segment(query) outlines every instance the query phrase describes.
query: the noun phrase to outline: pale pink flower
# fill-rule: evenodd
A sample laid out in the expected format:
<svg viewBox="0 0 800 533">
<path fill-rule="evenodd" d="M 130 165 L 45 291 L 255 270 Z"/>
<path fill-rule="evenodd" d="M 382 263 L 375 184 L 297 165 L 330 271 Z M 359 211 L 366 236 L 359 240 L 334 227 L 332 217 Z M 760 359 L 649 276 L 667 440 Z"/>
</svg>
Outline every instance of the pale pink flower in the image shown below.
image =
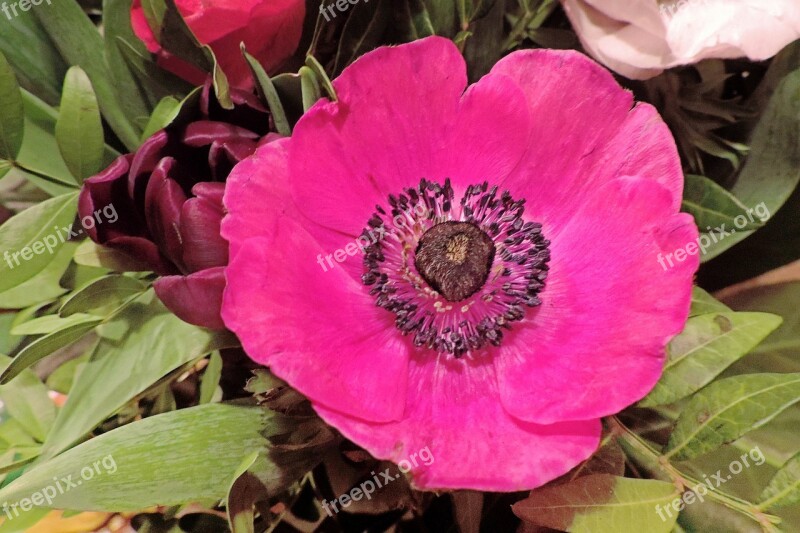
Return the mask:
<svg viewBox="0 0 800 533">
<path fill-rule="evenodd" d="M 763 60 L 773 56 L 788 44 L 800 37 L 800 3 L 795 0 L 562 0 L 565 9 L 586 50 L 597 59 L 616 72 L 633 79 L 648 79 L 673 66 L 695 63 L 703 59 L 747 57 L 753 60 Z"/>
</svg>

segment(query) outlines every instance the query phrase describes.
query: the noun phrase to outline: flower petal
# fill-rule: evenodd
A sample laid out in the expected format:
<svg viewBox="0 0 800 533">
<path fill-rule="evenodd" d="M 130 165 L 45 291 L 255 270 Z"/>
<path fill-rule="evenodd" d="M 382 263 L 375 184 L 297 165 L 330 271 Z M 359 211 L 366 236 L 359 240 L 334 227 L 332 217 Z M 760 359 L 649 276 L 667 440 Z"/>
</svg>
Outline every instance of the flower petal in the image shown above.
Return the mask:
<svg viewBox="0 0 800 533">
<path fill-rule="evenodd" d="M 180 186 L 168 176 L 175 163 L 174 159 L 168 157 L 161 160 L 152 173 L 146 189 L 145 200 L 145 213 L 151 233 L 160 250 L 174 263 L 183 269 L 183 252 L 180 234 L 180 220 L 181 208 L 187 199 Z"/>
<path fill-rule="evenodd" d="M 261 145 L 252 156 L 244 160 L 235 167 L 227 179 L 224 197 L 224 204 L 228 213 L 221 224 L 221 235 L 230 243 L 230 257 L 235 256 L 246 239 L 257 237 L 273 237 L 279 219 L 290 216 L 294 217 L 298 216 L 290 197 L 288 186 L 289 179 L 288 170 L 287 138 Z"/>
<path fill-rule="evenodd" d="M 682 177 L 676 148 L 668 130 L 658 116 L 647 108 L 632 112 L 632 95 L 618 85 L 610 73 L 582 54 L 570 51 L 526 50 L 509 55 L 498 63 L 492 71 L 514 78 L 527 96 L 531 115 L 534 119 L 527 153 L 518 167 L 504 182 L 514 196 L 528 198 L 527 208 L 531 217 L 546 224 L 561 227 L 572 214 L 565 206 L 580 205 L 592 190 L 622 175 L 633 172 L 663 184 L 673 195 L 672 205 L 677 209 L 682 195 Z M 637 166 L 651 157 L 655 163 L 639 170 Z"/>
<path fill-rule="evenodd" d="M 540 425 L 515 420 L 504 411 L 498 399 L 498 385 L 494 370 L 489 363 L 482 365 L 473 361 L 440 359 L 430 352 L 418 354 L 411 362 L 406 414 L 402 421 L 386 424 L 376 424 L 357 419 L 315 403 L 314 407 L 320 416 L 376 457 L 397 462 L 408 461 L 415 486 L 427 490 L 465 488 L 490 491 L 514 491 L 535 488 L 565 473 L 594 452 L 599 442 L 601 429 L 599 420 Z M 420 456 L 420 451 L 433 458 L 425 464 Z"/>
<path fill-rule="evenodd" d="M 227 265 L 228 261 L 228 244 L 220 234 L 220 226 L 223 215 L 222 197 L 225 187 L 224 183 L 201 183 L 192 188 L 192 193 L 196 195 L 185 202 L 181 208 L 180 221 L 180 230 L 183 252 L 183 260 L 187 269 L 191 272 Z"/>
<path fill-rule="evenodd" d="M 698 233 L 691 216 L 672 212 L 670 191 L 648 179 L 623 178 L 601 187 L 579 208 L 569 224 L 552 240 L 550 270 L 545 289 L 540 296 L 543 303 L 510 333 L 496 360 L 502 398 L 506 409 L 514 416 L 541 424 L 564 420 L 587 420 L 615 413 L 646 395 L 661 375 L 667 342 L 682 329 L 688 315 L 693 277 L 699 263 L 698 255 L 690 255 L 670 268 L 662 267 L 661 257 L 696 242 Z M 608 213 L 611 205 L 625 206 L 612 214 Z"/>
<path fill-rule="evenodd" d="M 299 209 L 310 221 L 308 230 L 329 254 L 344 248 L 361 234 L 376 205 L 386 206 L 388 194 L 399 194 L 407 187 L 417 186 L 421 178 L 441 182 L 450 177 L 458 191 L 462 191 L 466 185 L 500 179 L 516 168 L 526 150 L 531 120 L 524 94 L 514 80 L 502 75 L 489 75 L 463 93 L 466 82 L 464 62 L 454 44 L 444 39 L 433 38 L 395 48 L 381 48 L 355 62 L 335 81 L 339 102 L 319 104 L 302 118 L 295 129 L 290 146 L 291 195 Z M 364 271 L 359 261 L 348 261 L 341 265 L 357 280 Z"/>
<path fill-rule="evenodd" d="M 746 56 L 753 60 L 763 60 L 773 56 L 785 46 L 800 37 L 800 6 L 795 0 L 772 0 L 765 2 L 758 0 L 705 0 L 701 2 L 684 2 L 668 20 L 667 40 L 671 47 L 674 59 L 670 66 L 678 64 L 693 63 L 705 58 L 732 58 Z"/>
<path fill-rule="evenodd" d="M 154 288 L 157 295 L 167 308 L 184 321 L 197 326 L 212 329 L 224 329 L 225 325 L 220 316 L 222 297 L 225 286 L 224 267 L 218 267 L 194 273 L 187 276 L 170 276 L 157 279 L 154 283 Z"/>
<path fill-rule="evenodd" d="M 239 336 L 246 351 L 256 361 L 270 367 L 271 371 L 313 400 L 364 419 L 383 422 L 398 419 L 403 413 L 407 373 L 407 348 L 403 338 L 399 337 L 389 314 L 380 312 L 365 288 L 340 269 L 327 269 L 318 246 L 303 228 L 293 221 L 285 219 L 279 222 L 272 239 L 254 238 L 241 243 L 227 270 L 228 285 L 224 298 L 223 317 L 227 326 Z"/>
<path fill-rule="evenodd" d="M 442 153 L 448 145 L 448 124 L 454 122 L 460 97 L 466 86 L 466 66 L 453 42 L 443 38 L 432 38 L 398 47 L 383 47 L 358 59 L 333 82 L 339 101 L 318 103 L 297 123 L 290 146 L 290 174 L 292 178 L 292 195 L 298 208 L 316 225 L 346 234 L 353 240 L 360 233 L 377 204 L 384 204 L 388 194 L 401 192 L 404 187 L 418 184 L 421 178 L 440 180 L 447 176 Z M 318 240 L 325 238 L 313 227 L 309 230 Z"/>
</svg>

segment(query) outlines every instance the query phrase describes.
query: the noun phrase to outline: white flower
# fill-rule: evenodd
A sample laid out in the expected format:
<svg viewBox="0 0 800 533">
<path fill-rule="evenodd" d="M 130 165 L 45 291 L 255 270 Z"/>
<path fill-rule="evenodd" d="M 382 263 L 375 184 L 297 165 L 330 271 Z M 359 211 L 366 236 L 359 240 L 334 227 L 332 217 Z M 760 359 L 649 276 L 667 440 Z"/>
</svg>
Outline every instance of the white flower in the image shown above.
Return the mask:
<svg viewBox="0 0 800 533">
<path fill-rule="evenodd" d="M 562 0 L 563 5 L 587 52 L 616 72 L 633 79 L 647 79 L 672 66 L 694 63 L 706 58 L 721 58 L 748 57 L 754 60 L 768 59 L 800 36 L 800 1 L 796 0 Z"/>
</svg>

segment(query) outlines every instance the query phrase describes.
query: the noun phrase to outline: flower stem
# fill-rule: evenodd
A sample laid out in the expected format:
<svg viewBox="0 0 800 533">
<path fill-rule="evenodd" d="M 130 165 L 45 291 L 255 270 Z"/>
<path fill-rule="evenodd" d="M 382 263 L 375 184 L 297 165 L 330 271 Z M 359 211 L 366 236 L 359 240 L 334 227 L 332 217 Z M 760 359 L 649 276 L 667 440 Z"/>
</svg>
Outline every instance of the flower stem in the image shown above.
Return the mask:
<svg viewBox="0 0 800 533">
<path fill-rule="evenodd" d="M 616 417 L 610 417 L 608 420 L 612 431 L 622 443 L 634 450 L 650 464 L 657 465 L 660 471 L 668 476 L 680 491 L 692 490 L 700 485 L 709 485 L 680 470 L 670 463 L 667 457 L 661 454 L 642 438 L 627 427 Z M 780 523 L 780 518 L 764 513 L 756 505 L 708 486 L 707 497 L 729 508 L 746 516 L 759 524 L 764 532 L 775 532 L 774 524 Z"/>
</svg>

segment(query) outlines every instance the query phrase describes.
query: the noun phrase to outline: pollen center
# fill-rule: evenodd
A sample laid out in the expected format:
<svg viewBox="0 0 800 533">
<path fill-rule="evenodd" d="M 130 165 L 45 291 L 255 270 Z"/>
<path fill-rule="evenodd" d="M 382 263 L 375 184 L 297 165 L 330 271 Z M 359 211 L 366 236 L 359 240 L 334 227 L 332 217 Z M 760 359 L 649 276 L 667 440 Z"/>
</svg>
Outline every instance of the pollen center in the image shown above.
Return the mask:
<svg viewBox="0 0 800 533">
<path fill-rule="evenodd" d="M 378 204 L 358 240 L 365 242 L 363 282 L 377 305 L 395 315 L 395 325 L 402 335 L 411 335 L 414 347 L 451 355 L 456 358 L 478 356 L 491 346 L 500 346 L 507 331 L 526 317 L 526 310 L 541 305 L 539 295 L 545 287 L 550 257 L 549 242 L 544 236 L 542 224 L 527 217 L 524 199 L 514 199 L 509 191 L 502 191 L 486 182 L 466 186 L 458 199 L 449 179 L 442 184 L 422 179 L 417 187 L 405 187 L 401 194 L 388 194 L 388 210 Z"/>
<path fill-rule="evenodd" d="M 474 224 L 467 222 L 448 221 L 437 224 L 425 232 L 421 238 L 415 252 L 415 265 L 419 273 L 428 284 L 448 301 L 457 302 L 472 296 L 485 284 L 495 256 L 495 245 L 493 240 L 483 231 Z"/>
</svg>

